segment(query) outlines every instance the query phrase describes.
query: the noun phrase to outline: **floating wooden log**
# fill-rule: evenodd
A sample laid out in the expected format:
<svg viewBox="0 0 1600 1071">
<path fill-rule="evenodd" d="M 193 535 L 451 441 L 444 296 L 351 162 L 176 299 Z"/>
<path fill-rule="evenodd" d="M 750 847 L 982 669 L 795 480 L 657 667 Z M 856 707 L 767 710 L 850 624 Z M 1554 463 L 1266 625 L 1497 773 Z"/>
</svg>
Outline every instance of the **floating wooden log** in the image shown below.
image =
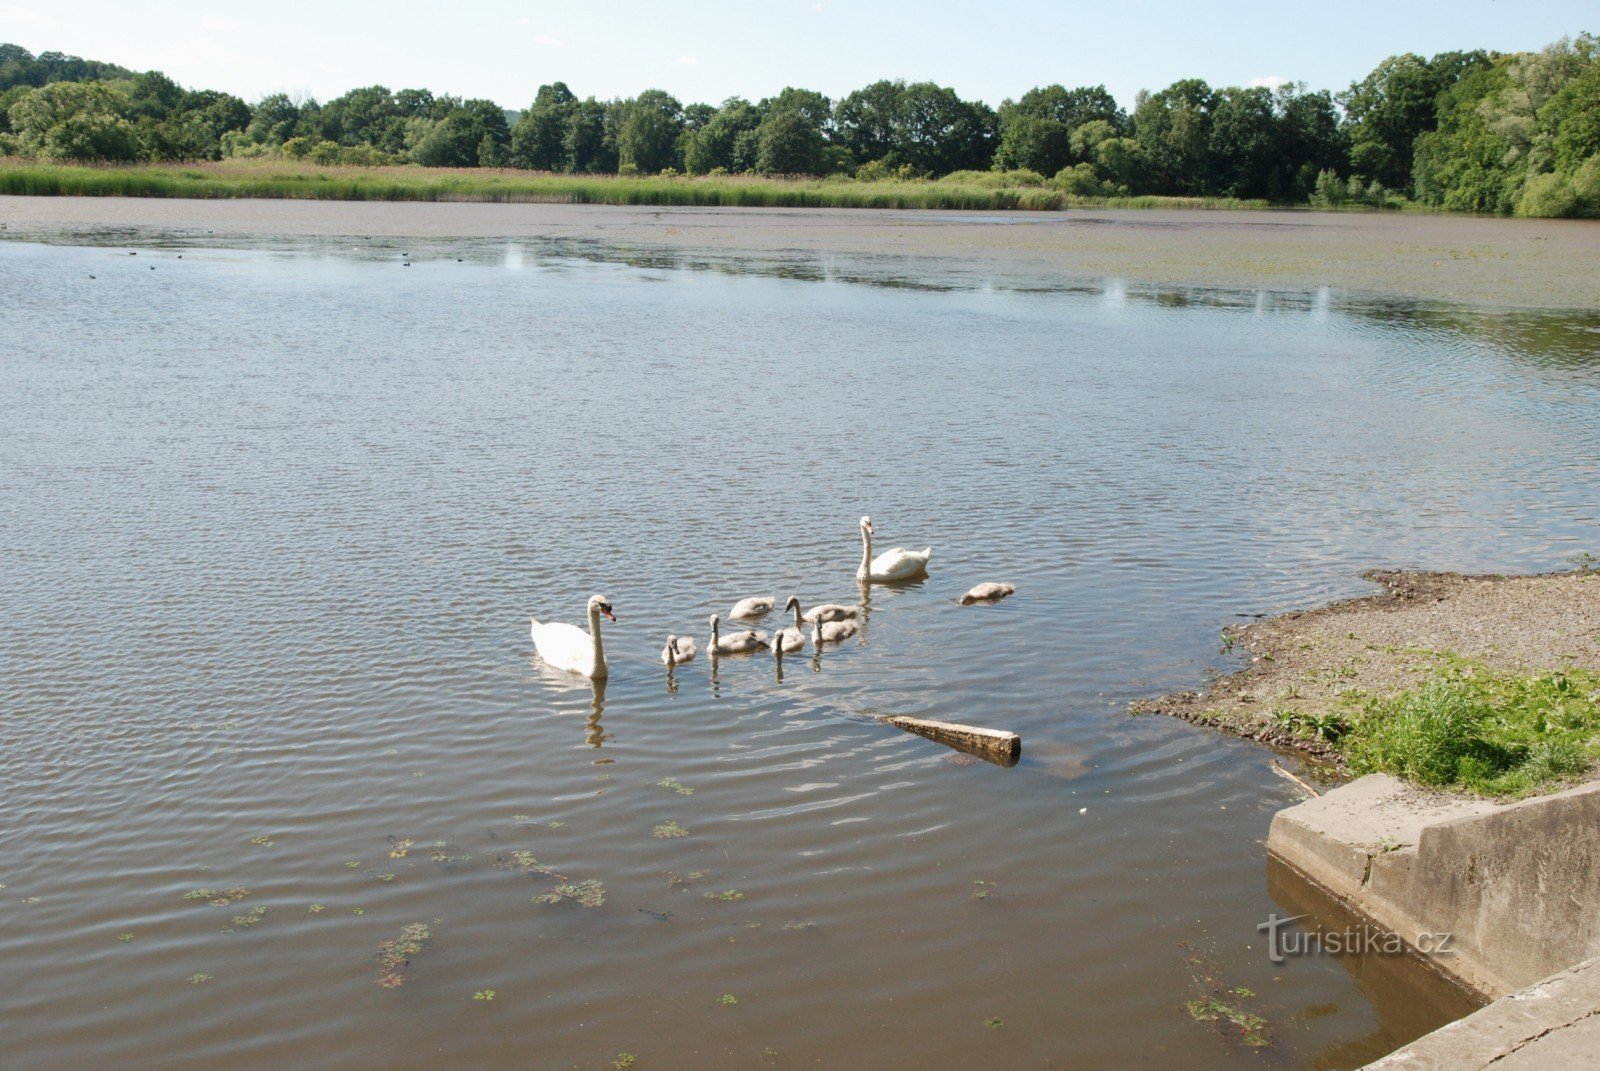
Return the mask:
<svg viewBox="0 0 1600 1071">
<path fill-rule="evenodd" d="M 1021 750 L 1021 738 L 1016 733 L 941 721 L 904 716 L 884 716 L 882 720 L 905 731 L 911 732 L 963 752 L 975 755 L 1002 766 L 1013 766 L 1019 761 Z"/>
</svg>

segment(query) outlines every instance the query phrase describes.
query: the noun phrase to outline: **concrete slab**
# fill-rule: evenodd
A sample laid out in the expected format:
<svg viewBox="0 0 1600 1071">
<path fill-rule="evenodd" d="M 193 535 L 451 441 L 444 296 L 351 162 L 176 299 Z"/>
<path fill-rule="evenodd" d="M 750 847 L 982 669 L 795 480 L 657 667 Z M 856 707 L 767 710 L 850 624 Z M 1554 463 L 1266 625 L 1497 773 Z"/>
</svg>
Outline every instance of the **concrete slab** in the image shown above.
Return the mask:
<svg viewBox="0 0 1600 1071">
<path fill-rule="evenodd" d="M 1600 785 L 1589 783 L 1563 792 L 1505 804 L 1426 792 L 1384 775 L 1370 775 L 1275 815 L 1268 841 L 1269 853 L 1413 946 L 1440 969 L 1489 998 L 1504 996 L 1564 966 L 1600 955 Z"/>
<path fill-rule="evenodd" d="M 1366 1066 L 1362 1071 L 1477 1071 L 1492 1067 L 1496 1071 L 1591 1071 L 1600 1064 L 1600 959 L 1591 959 L 1492 1003 L 1464 1019 L 1448 1025 Z"/>
</svg>

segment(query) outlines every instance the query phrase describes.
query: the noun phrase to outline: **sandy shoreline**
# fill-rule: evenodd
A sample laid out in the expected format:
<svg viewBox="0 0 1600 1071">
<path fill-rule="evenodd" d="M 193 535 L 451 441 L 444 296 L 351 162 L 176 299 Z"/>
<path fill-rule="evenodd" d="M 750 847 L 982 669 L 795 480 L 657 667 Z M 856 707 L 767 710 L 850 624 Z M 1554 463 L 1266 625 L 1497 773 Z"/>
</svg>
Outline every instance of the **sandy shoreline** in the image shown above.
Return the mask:
<svg viewBox="0 0 1600 1071">
<path fill-rule="evenodd" d="M 1475 305 L 1548 309 L 1600 309 L 1600 288 L 1593 269 L 1600 264 L 1600 221 L 1481 218 L 1414 214 L 1193 210 L 1074 210 L 1057 213 L 975 213 L 841 209 L 658 208 L 532 204 L 349 202 L 289 200 L 205 200 L 0 196 L 0 221 L 11 239 L 54 238 L 89 229 L 130 227 L 219 235 L 246 235 L 585 239 L 670 253 L 719 255 L 829 254 L 905 259 L 910 270 L 920 261 L 1045 278 L 1116 278 L 1161 284 L 1334 290 Z"/>
<path fill-rule="evenodd" d="M 1583 572 L 1514 576 L 1375 571 L 1363 575 L 1385 587 L 1380 593 L 1345 600 L 1315 609 L 1281 614 L 1227 630 L 1244 657 L 1244 666 L 1195 692 L 1183 692 L 1133 704 L 1135 713 L 1161 713 L 1329 760 L 1337 760 L 1336 750 L 1318 739 L 1287 733 L 1273 712 L 1288 711 L 1315 716 L 1334 711 L 1343 692 L 1388 695 L 1420 686 L 1438 665 L 1438 655 L 1447 653 L 1474 659 L 1494 670 L 1523 674 L 1572 668 L 1600 670 L 1600 572 Z"/>
</svg>

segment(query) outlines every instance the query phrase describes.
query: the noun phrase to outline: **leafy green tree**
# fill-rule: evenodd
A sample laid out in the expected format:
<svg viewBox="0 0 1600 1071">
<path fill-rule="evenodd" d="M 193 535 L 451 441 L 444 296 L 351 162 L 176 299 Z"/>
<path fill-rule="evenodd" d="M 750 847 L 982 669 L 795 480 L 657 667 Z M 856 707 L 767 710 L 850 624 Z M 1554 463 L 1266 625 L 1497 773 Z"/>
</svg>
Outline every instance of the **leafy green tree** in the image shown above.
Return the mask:
<svg viewBox="0 0 1600 1071">
<path fill-rule="evenodd" d="M 436 103 L 435 95 L 427 89 L 410 88 L 397 91 L 394 95 L 394 106 L 404 118 L 427 117 L 440 118 L 434 114 Z"/>
<path fill-rule="evenodd" d="M 563 143 L 569 121 L 578 103 L 577 99 L 563 81 L 539 86 L 534 102 L 518 119 L 511 129 L 510 161 L 514 166 L 538 170 L 562 170 L 566 162 L 566 153 Z"/>
<path fill-rule="evenodd" d="M 144 153 L 137 129 L 125 116 L 129 101 L 122 91 L 105 82 L 56 82 L 31 90 L 8 108 L 9 119 L 23 153 L 53 159 L 126 162 L 139 159 Z"/>
<path fill-rule="evenodd" d="M 17 86 L 38 87 L 61 81 L 113 81 L 133 79 L 136 72 L 115 64 L 88 60 L 55 52 L 45 52 L 36 57 L 26 49 L 14 44 L 0 44 L 0 92 Z"/>
<path fill-rule="evenodd" d="M 683 128 L 683 110 L 679 101 L 662 90 L 645 90 L 638 97 L 620 104 L 616 137 L 619 168 L 652 174 L 669 167 L 678 167 L 682 162 L 677 156 L 678 137 Z"/>
<path fill-rule="evenodd" d="M 686 132 L 691 132 L 701 129 L 713 119 L 718 111 L 717 107 L 704 103 L 691 103 L 683 108 L 683 124 Z"/>
<path fill-rule="evenodd" d="M 1502 60 L 1491 67 L 1477 70 L 1459 80 L 1439 98 L 1436 128 L 1417 135 L 1413 148 L 1412 175 L 1415 196 L 1425 203 L 1464 211 L 1487 212 L 1509 212 L 1514 207 L 1518 184 L 1504 163 L 1514 155 L 1510 143 L 1493 129 L 1486 104 L 1511 87 L 1509 64 Z"/>
<path fill-rule="evenodd" d="M 918 82 L 907 86 L 903 104 L 902 142 L 896 151 L 906 163 L 922 173 L 942 175 L 959 170 L 980 169 L 991 162 L 998 139 L 998 118 L 994 110 L 981 102 L 965 102 L 952 89 L 929 82 Z"/>
<path fill-rule="evenodd" d="M 245 135 L 255 144 L 280 146 L 294 135 L 300 116 L 300 107 L 285 94 L 275 93 L 264 97 L 252 108 Z"/>
<path fill-rule="evenodd" d="M 1182 80 L 1155 94 L 1140 93 L 1134 116 L 1134 129 L 1151 167 L 1153 184 L 1163 192 L 1185 195 L 1200 195 L 1212 191 L 1214 175 L 1211 148 L 1212 116 L 1217 104 L 1217 95 L 1203 79 Z"/>
<path fill-rule="evenodd" d="M 1363 80 L 1338 97 L 1345 110 L 1350 143 L 1350 165 L 1356 173 L 1377 180 L 1392 189 L 1409 190 L 1416 138 L 1436 128 L 1438 97 L 1468 72 L 1489 65 L 1490 57 L 1482 52 L 1437 54 L 1431 61 L 1411 53 L 1386 58 Z"/>
<path fill-rule="evenodd" d="M 852 158 L 860 162 L 880 161 L 890 169 L 908 165 L 915 173 L 941 175 L 956 170 L 988 167 L 997 137 L 997 117 L 985 104 L 962 101 L 954 90 L 929 82 L 879 81 L 843 98 L 833 112 L 834 141 L 848 150 Z"/>
<path fill-rule="evenodd" d="M 783 109 L 769 113 L 758 129 L 758 154 L 755 170 L 767 174 L 818 174 L 822 171 L 824 143 L 818 126 L 797 110 Z"/>
<path fill-rule="evenodd" d="M 322 109 L 322 130 L 333 140 L 344 146 L 369 145 L 383 152 L 397 154 L 404 150 L 406 122 L 411 116 L 402 110 L 396 98 L 386 86 L 374 85 L 354 89 L 326 103 Z"/>
<path fill-rule="evenodd" d="M 887 160 L 896 148 L 901 124 L 902 99 L 905 89 L 904 81 L 881 80 L 846 95 L 836 105 L 833 116 L 834 141 L 849 151 L 855 160 L 862 163 Z"/>
<path fill-rule="evenodd" d="M 563 137 L 564 170 L 576 173 L 601 173 L 616 172 L 618 165 L 618 158 L 614 140 L 607 137 L 607 106 L 591 96 L 574 105 L 568 117 Z"/>
<path fill-rule="evenodd" d="M 741 158 L 739 138 L 744 134 L 754 136 L 761 122 L 761 111 L 744 98 L 733 97 L 725 100 L 710 119 L 699 128 L 687 131 L 683 145 L 684 170 L 692 174 L 703 174 L 719 167 L 731 172 L 748 171 L 754 167 L 759 153 L 759 144 L 753 146 L 746 140 Z"/>
<path fill-rule="evenodd" d="M 0 133 L 11 133 L 12 129 L 9 116 L 9 107 L 32 91 L 34 87 L 26 85 L 17 85 L 8 89 L 0 90 Z"/>
<path fill-rule="evenodd" d="M 490 159 L 502 159 L 509 142 L 509 131 L 503 110 L 491 101 L 476 99 L 461 102 L 441 119 L 414 118 L 407 121 L 405 143 L 411 159 L 424 166 L 480 167 L 485 154 L 485 138 L 489 141 Z"/>
<path fill-rule="evenodd" d="M 1087 161 L 1087 156 L 1074 154 L 1070 135 L 1079 127 L 1090 122 L 1100 121 L 1110 124 L 1120 137 L 1129 131 L 1128 119 L 1104 86 L 1081 87 L 1070 90 L 1058 84 L 1028 90 L 1018 101 L 1004 100 L 998 112 L 998 142 L 995 152 L 994 167 L 1007 170 L 1025 168 L 1051 175 L 1072 164 Z"/>
<path fill-rule="evenodd" d="M 1205 185 L 1208 191 L 1225 196 L 1248 198 L 1266 198 L 1270 193 L 1272 171 L 1279 158 L 1279 124 L 1271 90 L 1263 87 L 1244 88 L 1230 87 L 1217 91 L 1211 117 L 1208 155 L 1213 168 Z"/>
<path fill-rule="evenodd" d="M 1327 90 L 1308 92 L 1302 82 L 1278 87 L 1275 96 L 1275 109 L 1277 117 L 1277 161 L 1269 177 L 1267 196 L 1278 201 L 1306 201 L 1313 191 L 1317 177 L 1323 170 L 1348 170 L 1348 143 L 1331 94 Z"/>
<path fill-rule="evenodd" d="M 828 98 L 814 91 L 786 87 L 779 95 L 762 101 L 758 107 L 762 117 L 755 133 L 756 158 L 751 169 L 768 174 L 821 174 L 825 166 L 826 132 L 832 118 L 832 107 Z M 735 150 L 749 151 L 749 141 L 735 137 Z"/>
<path fill-rule="evenodd" d="M 145 119 L 160 121 L 166 120 L 183 105 L 185 94 L 184 88 L 161 72 L 152 70 L 137 75 L 132 81 L 126 92 L 128 103 L 127 110 L 124 117 L 134 121 Z"/>
</svg>

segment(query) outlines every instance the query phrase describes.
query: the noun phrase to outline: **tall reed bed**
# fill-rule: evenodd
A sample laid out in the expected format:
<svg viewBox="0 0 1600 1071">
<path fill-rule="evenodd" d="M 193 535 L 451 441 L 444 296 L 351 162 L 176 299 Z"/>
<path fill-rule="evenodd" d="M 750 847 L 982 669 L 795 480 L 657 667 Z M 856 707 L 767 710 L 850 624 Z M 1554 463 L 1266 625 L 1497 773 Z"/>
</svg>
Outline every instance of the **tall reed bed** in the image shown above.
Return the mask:
<svg viewBox="0 0 1600 1071">
<path fill-rule="evenodd" d="M 0 164 L 0 193 L 13 195 L 417 201 L 458 201 L 672 206 L 985 210 L 1060 210 L 1069 202 L 1062 192 L 1032 187 L 921 181 L 858 182 L 847 179 L 798 179 L 735 177 L 621 177 L 590 175 L 558 175 L 498 170 L 321 167 L 252 163 L 181 166 L 73 166 L 21 161 Z"/>
</svg>

